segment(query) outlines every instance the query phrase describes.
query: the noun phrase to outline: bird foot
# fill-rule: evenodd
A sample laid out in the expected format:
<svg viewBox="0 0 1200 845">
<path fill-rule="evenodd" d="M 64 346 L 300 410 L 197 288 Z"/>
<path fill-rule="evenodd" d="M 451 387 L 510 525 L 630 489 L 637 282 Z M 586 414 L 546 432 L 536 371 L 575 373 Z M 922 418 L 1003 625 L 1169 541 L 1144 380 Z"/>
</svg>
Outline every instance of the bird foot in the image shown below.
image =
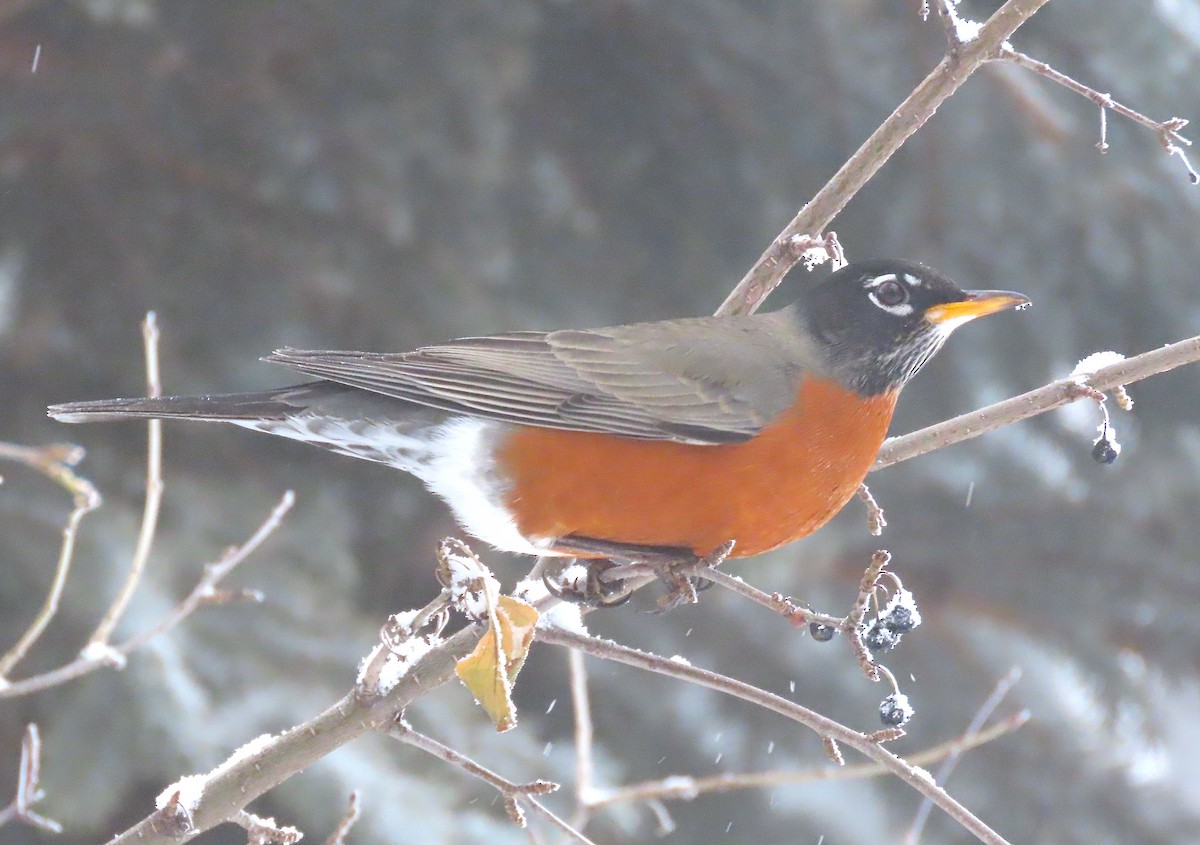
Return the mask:
<svg viewBox="0 0 1200 845">
<path fill-rule="evenodd" d="M 606 580 L 602 577 L 608 569 L 616 565 L 608 559 L 583 560 L 565 557 L 564 565 L 554 572 L 543 572 L 542 580 L 550 594 L 563 601 L 592 608 L 616 607 L 625 603 L 632 597 L 632 591 L 627 588 L 624 580 Z"/>
<path fill-rule="evenodd" d="M 662 614 L 685 604 L 695 604 L 698 600 L 698 594 L 711 587 L 713 583 L 699 574 L 722 563 L 734 549 L 734 540 L 727 541 L 701 557 L 687 549 L 667 547 L 650 547 L 623 545 L 585 538 L 569 537 L 559 542 L 561 546 L 581 554 L 602 555 L 606 557 L 586 561 L 587 577 L 573 579 L 579 589 L 563 590 L 561 584 L 547 587 L 557 596 L 582 603 L 606 607 L 624 603 L 630 595 L 629 582 L 649 576 L 658 576 L 666 585 L 669 591 L 659 599 L 654 614 Z"/>
</svg>

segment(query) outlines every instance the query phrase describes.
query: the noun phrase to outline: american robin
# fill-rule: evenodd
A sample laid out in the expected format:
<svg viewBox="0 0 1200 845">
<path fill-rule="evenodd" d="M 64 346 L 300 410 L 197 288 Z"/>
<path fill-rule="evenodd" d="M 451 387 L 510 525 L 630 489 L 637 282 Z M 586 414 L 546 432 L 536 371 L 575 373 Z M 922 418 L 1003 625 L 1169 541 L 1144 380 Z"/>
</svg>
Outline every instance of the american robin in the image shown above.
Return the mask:
<svg viewBox="0 0 1200 845">
<path fill-rule="evenodd" d="M 54 405 L 48 413 L 65 423 L 139 417 L 224 421 L 406 470 L 447 502 L 465 531 L 501 549 L 526 554 L 636 558 L 637 551 L 676 551 L 703 557 L 733 540 L 732 557 L 756 555 L 807 535 L 826 523 L 856 493 L 885 437 L 900 390 L 937 351 L 955 328 L 974 318 L 1030 303 L 1021 293 L 963 290 L 937 271 L 908 261 L 882 259 L 850 264 L 808 288 L 798 301 L 777 311 L 749 316 L 690 318 L 586 330 L 530 331 L 461 339 L 398 354 L 282 349 L 264 358 L 320 380 L 259 393 L 105 400 Z"/>
</svg>

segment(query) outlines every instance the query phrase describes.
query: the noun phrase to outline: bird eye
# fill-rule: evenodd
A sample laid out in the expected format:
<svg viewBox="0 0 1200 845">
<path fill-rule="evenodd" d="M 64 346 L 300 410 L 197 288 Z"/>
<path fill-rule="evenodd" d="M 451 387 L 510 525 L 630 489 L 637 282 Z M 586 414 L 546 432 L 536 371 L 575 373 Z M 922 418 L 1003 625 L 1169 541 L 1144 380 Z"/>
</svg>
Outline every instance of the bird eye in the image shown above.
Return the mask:
<svg viewBox="0 0 1200 845">
<path fill-rule="evenodd" d="M 876 287 L 873 292 L 875 300 L 883 307 L 893 307 L 904 303 L 908 298 L 908 292 L 899 282 L 892 280 L 884 282 Z"/>
</svg>

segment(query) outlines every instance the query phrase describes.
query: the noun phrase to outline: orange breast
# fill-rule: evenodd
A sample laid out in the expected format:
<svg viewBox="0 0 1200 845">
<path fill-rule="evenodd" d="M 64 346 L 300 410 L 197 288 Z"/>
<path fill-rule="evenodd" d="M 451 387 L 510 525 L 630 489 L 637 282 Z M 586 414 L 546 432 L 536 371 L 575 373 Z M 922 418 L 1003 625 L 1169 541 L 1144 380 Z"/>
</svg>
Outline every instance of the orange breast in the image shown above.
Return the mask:
<svg viewBox="0 0 1200 845">
<path fill-rule="evenodd" d="M 895 392 L 868 399 L 828 382 L 807 379 L 799 389 L 799 402 L 751 440 L 738 444 L 706 446 L 518 426 L 497 445 L 497 469 L 511 481 L 506 501 L 523 536 L 537 540 L 577 535 L 631 544 L 686 547 L 701 555 L 730 539 L 736 540 L 733 557 L 749 556 L 781 546 L 817 530 L 848 502 L 865 476 L 885 435 L 897 400 Z"/>
</svg>

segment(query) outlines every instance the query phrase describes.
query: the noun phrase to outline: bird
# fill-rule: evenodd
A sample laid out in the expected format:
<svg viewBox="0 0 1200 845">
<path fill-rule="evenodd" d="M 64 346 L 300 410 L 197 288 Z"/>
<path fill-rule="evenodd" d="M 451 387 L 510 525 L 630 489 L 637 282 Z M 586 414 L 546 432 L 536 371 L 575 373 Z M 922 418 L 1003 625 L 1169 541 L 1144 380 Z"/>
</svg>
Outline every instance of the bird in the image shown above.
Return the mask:
<svg viewBox="0 0 1200 845">
<path fill-rule="evenodd" d="M 809 535 L 830 520 L 857 492 L 886 436 L 899 393 L 956 329 L 977 317 L 1029 305 L 1027 296 L 1009 291 L 964 290 L 944 275 L 920 263 L 884 257 L 851 263 L 808 285 L 793 303 L 772 312 L 664 320 L 602 328 L 515 332 L 454 340 L 401 353 L 280 349 L 263 358 L 316 380 L 261 392 L 71 402 L 49 407 L 49 416 L 70 423 L 130 418 L 170 418 L 225 422 L 405 470 L 444 500 L 465 532 L 503 551 L 529 555 L 633 560 L 642 555 L 674 554 L 701 559 L 720 550 L 735 558 L 758 555 Z"/>
</svg>

